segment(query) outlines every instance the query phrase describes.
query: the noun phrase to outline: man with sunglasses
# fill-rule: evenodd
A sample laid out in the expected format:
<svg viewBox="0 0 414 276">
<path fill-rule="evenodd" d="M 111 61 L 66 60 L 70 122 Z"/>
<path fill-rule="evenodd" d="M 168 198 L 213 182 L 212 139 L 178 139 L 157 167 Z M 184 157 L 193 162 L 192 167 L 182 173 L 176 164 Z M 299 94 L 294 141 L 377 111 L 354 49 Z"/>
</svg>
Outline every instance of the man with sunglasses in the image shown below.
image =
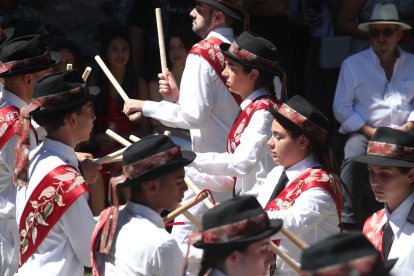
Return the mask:
<svg viewBox="0 0 414 276">
<path fill-rule="evenodd" d="M 380 208 L 369 188 L 368 176 L 365 168 L 355 163 L 351 159 L 366 152 L 367 144 L 379 126 L 386 126 L 406 131 L 412 131 L 414 127 L 414 69 L 414 55 L 402 51 L 398 46 L 398 42 L 402 38 L 404 30 L 411 30 L 410 26 L 400 21 L 396 6 L 392 4 L 377 4 L 374 8 L 370 21 L 358 25 L 359 30 L 368 32 L 370 39 L 371 47 L 347 58 L 342 64 L 333 105 L 335 117 L 340 123 L 339 133 L 348 135 L 344 150 L 344 158 L 341 168 L 341 178 L 345 186 L 343 211 L 341 219 L 343 228 L 348 229 L 361 228 L 363 222 L 370 213 Z"/>
</svg>

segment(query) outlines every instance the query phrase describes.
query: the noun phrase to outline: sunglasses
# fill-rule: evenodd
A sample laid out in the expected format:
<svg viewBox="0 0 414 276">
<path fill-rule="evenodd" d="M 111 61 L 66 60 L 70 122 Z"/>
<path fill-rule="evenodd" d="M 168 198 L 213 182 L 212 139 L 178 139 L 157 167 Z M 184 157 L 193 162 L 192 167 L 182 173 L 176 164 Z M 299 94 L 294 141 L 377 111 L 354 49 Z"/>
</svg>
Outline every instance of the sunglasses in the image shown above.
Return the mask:
<svg viewBox="0 0 414 276">
<path fill-rule="evenodd" d="M 387 28 L 383 29 L 370 29 L 369 32 L 369 36 L 372 38 L 378 38 L 382 32 L 382 34 L 385 37 L 390 37 L 394 34 L 397 29 L 394 29 Z"/>
</svg>

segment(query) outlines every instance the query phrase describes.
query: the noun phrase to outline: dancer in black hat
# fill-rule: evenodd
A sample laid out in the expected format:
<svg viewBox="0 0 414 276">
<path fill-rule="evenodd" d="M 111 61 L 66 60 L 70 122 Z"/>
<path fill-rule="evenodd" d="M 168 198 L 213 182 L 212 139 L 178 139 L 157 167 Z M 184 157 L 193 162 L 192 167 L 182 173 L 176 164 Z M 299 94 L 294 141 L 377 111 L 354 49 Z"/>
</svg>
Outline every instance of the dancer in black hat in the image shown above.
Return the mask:
<svg viewBox="0 0 414 276">
<path fill-rule="evenodd" d="M 354 161 L 367 164 L 370 179 L 371 187 L 377 201 L 384 203 L 385 207 L 377 212 L 367 219 L 364 225 L 363 232 L 367 237 L 382 254 L 384 259 L 390 259 L 399 258 L 391 272 L 397 275 L 412 275 L 414 272 L 414 135 L 410 133 L 386 127 L 379 127 L 372 138 L 368 143 L 367 151 L 366 155 L 355 157 Z"/>
<path fill-rule="evenodd" d="M 204 251 L 200 270 L 198 275 L 221 276 L 237 276 L 266 275 L 270 267 L 274 260 L 269 247 L 270 237 L 279 231 L 282 226 L 282 220 L 274 220 L 270 221 L 266 213 L 254 196 L 241 196 L 226 201 L 205 213 L 203 217 L 202 224 L 203 231 L 194 238 L 196 241 L 193 246 L 200 248 Z"/>
</svg>

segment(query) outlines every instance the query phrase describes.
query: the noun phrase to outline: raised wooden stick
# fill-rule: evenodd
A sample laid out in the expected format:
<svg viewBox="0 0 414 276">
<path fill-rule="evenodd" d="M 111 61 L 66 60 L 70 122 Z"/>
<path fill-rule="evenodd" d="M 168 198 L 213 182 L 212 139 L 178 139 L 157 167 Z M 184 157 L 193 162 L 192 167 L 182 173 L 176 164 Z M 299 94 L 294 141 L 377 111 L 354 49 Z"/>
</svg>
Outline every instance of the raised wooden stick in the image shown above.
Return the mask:
<svg viewBox="0 0 414 276">
<path fill-rule="evenodd" d="M 97 56 L 96 54 L 95 59 L 96 61 L 101 68 L 112 84 L 123 99 L 125 101 L 129 99 L 129 98 L 126 93 L 123 89 L 119 84 L 108 68 L 98 54 Z"/>
<path fill-rule="evenodd" d="M 86 68 L 82 75 L 82 79 L 86 82 L 89 76 L 92 69 L 91 67 L 86 67 Z"/>
<path fill-rule="evenodd" d="M 72 64 L 68 63 L 66 66 L 67 71 L 68 70 L 72 70 L 73 66 L 72 68 Z"/>
<path fill-rule="evenodd" d="M 294 270 L 298 273 L 300 273 L 300 264 L 298 263 L 284 252 L 275 244 L 271 241 L 269 242 L 272 251 L 276 254 L 283 260 Z"/>
<path fill-rule="evenodd" d="M 165 72 L 167 68 L 166 54 L 165 51 L 165 44 L 163 30 L 162 18 L 161 14 L 161 10 L 160 8 L 156 8 L 155 10 L 157 27 L 158 37 L 159 46 L 161 63 L 161 67 L 162 73 L 166 73 Z"/>
<path fill-rule="evenodd" d="M 131 145 L 131 143 L 127 140 L 121 136 L 110 129 L 107 129 L 105 133 L 113 139 L 124 146 L 127 147 Z"/>
<path fill-rule="evenodd" d="M 94 160 L 93 162 L 96 164 L 102 164 L 114 162 L 118 162 L 119 157 L 123 158 L 122 157 L 123 152 L 128 148 L 126 147 L 119 150 L 102 157 Z"/>
<path fill-rule="evenodd" d="M 208 193 L 207 192 L 203 192 L 202 194 L 197 197 L 198 196 L 196 196 L 180 206 L 163 218 L 164 223 L 167 223 L 171 221 L 181 214 L 185 211 L 202 201 L 204 199 L 208 197 Z"/>
<path fill-rule="evenodd" d="M 304 242 L 296 235 L 285 227 L 282 226 L 281 231 L 283 234 L 297 246 L 302 250 L 303 250 L 309 247 L 309 245 L 308 245 Z"/>
<path fill-rule="evenodd" d="M 186 176 L 185 176 L 184 180 L 186 184 L 196 195 L 200 193 L 201 191 L 191 180 L 191 179 Z M 214 207 L 214 204 L 207 198 L 203 200 L 204 204 L 210 209 Z"/>
<path fill-rule="evenodd" d="M 192 214 L 188 211 L 184 211 L 183 214 L 188 220 L 200 230 L 202 229 L 202 225 L 200 221 Z"/>
</svg>

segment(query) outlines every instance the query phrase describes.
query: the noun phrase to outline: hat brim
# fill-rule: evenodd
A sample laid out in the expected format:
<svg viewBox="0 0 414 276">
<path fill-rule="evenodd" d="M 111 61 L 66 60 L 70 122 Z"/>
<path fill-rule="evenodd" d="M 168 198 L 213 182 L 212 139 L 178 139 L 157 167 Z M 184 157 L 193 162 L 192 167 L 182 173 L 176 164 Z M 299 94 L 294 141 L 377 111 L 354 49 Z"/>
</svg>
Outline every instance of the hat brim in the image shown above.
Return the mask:
<svg viewBox="0 0 414 276">
<path fill-rule="evenodd" d="M 15 28 L 13 27 L 9 27 L 5 29 L 4 28 L 3 32 L 5 36 L 5 37 L 4 41 L 0 44 L 0 49 L 2 48 L 2 44 L 3 45 L 12 38 L 13 34 L 14 36 Z"/>
<path fill-rule="evenodd" d="M 2 78 L 5 78 L 12 77 L 25 74 L 33 73 L 43 71 L 52 67 L 56 65 L 56 61 L 52 59 L 50 63 L 46 65 L 41 66 L 37 66 L 21 69 L 23 70 L 19 70 L 11 72 L 7 72 L 0 74 L 1 79 Z"/>
<path fill-rule="evenodd" d="M 288 124 L 300 131 L 304 133 L 309 139 L 322 149 L 327 149 L 327 145 L 321 141 L 320 141 L 316 138 L 310 133 L 300 127 L 295 123 L 278 112 L 272 107 L 269 107 L 269 111 L 277 121 Z"/>
<path fill-rule="evenodd" d="M 74 101 L 66 102 L 65 103 L 61 105 L 55 106 L 45 109 L 38 108 L 30 112 L 29 111 L 29 116 L 34 116 L 45 115 L 55 113 L 62 110 L 68 109 L 74 106 L 81 105 L 89 101 L 94 100 L 95 97 L 100 93 L 100 89 L 90 89 L 89 87 L 89 95 L 86 96 Z"/>
<path fill-rule="evenodd" d="M 205 243 L 201 241 L 197 241 L 192 245 L 197 248 L 209 250 L 222 249 L 229 249 L 249 244 L 263 239 L 273 235 L 279 231 L 283 225 L 283 221 L 278 219 L 279 220 L 269 220 L 270 225 L 269 229 L 253 235 L 240 239 L 225 243 L 215 243 L 213 244 L 209 243 Z"/>
<path fill-rule="evenodd" d="M 368 155 L 361 155 L 363 156 L 358 156 L 353 158 L 352 160 L 356 162 L 375 165 L 381 166 L 392 167 L 414 168 L 414 163 L 412 162 L 407 161 L 399 159 L 392 158 L 384 156 Z"/>
<path fill-rule="evenodd" d="M 118 184 L 117 187 L 124 187 L 131 186 L 144 180 L 147 179 L 152 176 L 163 175 L 163 172 L 169 171 L 169 172 L 183 167 L 193 162 L 196 157 L 195 153 L 191 151 L 181 150 L 182 158 L 179 160 L 160 166 L 159 166 L 140 175 L 136 177 L 131 179 L 129 178 L 125 181 L 121 183 Z"/>
<path fill-rule="evenodd" d="M 363 23 L 359 24 L 358 27 L 359 30 L 367 32 L 369 31 L 369 25 L 387 24 L 391 24 L 398 25 L 404 30 L 411 30 L 411 26 L 405 23 L 397 21 L 389 21 L 383 20 L 385 21 L 370 21 Z"/>
<path fill-rule="evenodd" d="M 233 60 L 246 66 L 251 67 L 258 68 L 270 74 L 275 75 L 282 76 L 281 72 L 277 70 L 273 70 L 262 66 L 256 65 L 252 65 L 243 60 L 236 56 L 231 53 L 228 49 L 230 48 L 231 44 L 225 43 L 223 43 L 219 45 L 221 52 L 227 57 Z"/>
<path fill-rule="evenodd" d="M 221 10 L 228 15 L 237 20 L 243 20 L 243 18 L 238 14 L 230 8 L 222 3 L 221 3 L 216 0 L 196 0 L 196 1 L 205 3 L 215 7 Z M 242 11 L 240 11 L 240 14 L 242 14 Z"/>
</svg>

